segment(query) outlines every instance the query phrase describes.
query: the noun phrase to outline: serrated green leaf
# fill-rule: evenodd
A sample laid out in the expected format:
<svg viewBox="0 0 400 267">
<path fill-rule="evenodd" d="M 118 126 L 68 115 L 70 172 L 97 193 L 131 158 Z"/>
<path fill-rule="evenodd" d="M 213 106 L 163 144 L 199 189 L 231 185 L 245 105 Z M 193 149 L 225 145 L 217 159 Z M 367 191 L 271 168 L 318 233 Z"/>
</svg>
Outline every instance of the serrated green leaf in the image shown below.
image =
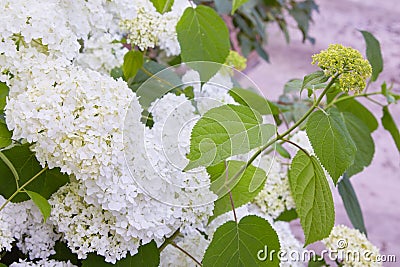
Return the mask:
<svg viewBox="0 0 400 267">
<path fill-rule="evenodd" d="M 236 208 L 248 203 L 255 198 L 262 189 L 267 177 L 265 171 L 252 165 L 249 166 L 240 176 L 236 177 L 235 176 L 246 164 L 246 162 L 232 160 L 227 162 L 228 163 L 223 162 L 214 166 L 208 167 L 206 171 L 210 174 L 211 185 L 210 189 L 219 197 L 214 203 L 215 204 L 214 208 L 213 215 L 209 220 L 210 221 L 222 214 L 231 210 L 231 203 L 229 194 L 229 190 L 231 191 L 234 204 Z M 256 181 L 257 187 L 249 189 L 253 181 Z"/>
<path fill-rule="evenodd" d="M 191 138 L 190 151 L 187 157 L 190 161 L 184 170 L 189 170 L 201 166 L 206 167 L 220 163 L 229 157 L 235 155 L 247 153 L 253 149 L 261 146 L 267 143 L 269 139 L 273 136 L 276 130 L 275 126 L 271 124 L 262 124 L 262 117 L 258 112 L 248 107 L 240 105 L 233 105 L 229 104 L 214 108 L 206 112 L 195 125 L 192 130 Z"/>
<path fill-rule="evenodd" d="M 379 75 L 383 70 L 383 61 L 382 57 L 380 44 L 379 42 L 370 32 L 361 30 L 360 32 L 361 32 L 363 36 L 366 43 L 366 52 L 367 58 L 370 63 L 372 67 L 372 72 L 371 81 L 376 81 Z"/>
<path fill-rule="evenodd" d="M 361 232 L 367 234 L 362 213 L 358 200 L 357 196 L 349 179 L 345 172 L 342 179 L 338 185 L 338 190 L 341 197 L 347 214 L 353 226 Z"/>
<path fill-rule="evenodd" d="M 306 88 L 315 89 L 314 86 L 319 85 L 322 83 L 324 83 L 330 78 L 326 76 L 325 76 L 324 72 L 320 70 L 307 75 L 304 77 L 301 88 L 300 92 L 301 94 L 302 90 Z M 317 87 L 320 88 L 322 87 Z"/>
<path fill-rule="evenodd" d="M 117 261 L 115 264 L 113 264 L 106 262 L 104 257 L 97 255 L 93 253 L 89 254 L 87 258 L 82 261 L 82 267 L 94 267 L 92 266 L 101 267 L 115 266 L 120 267 L 135 267 L 140 266 L 153 267 L 157 267 L 160 262 L 160 253 L 155 242 L 151 240 L 151 242 L 145 245 L 140 246 L 138 253 L 132 256 L 128 254 L 127 257 Z"/>
<path fill-rule="evenodd" d="M 277 253 L 280 249 L 280 244 L 277 234 L 268 221 L 253 215 L 242 218 L 238 224 L 234 221 L 230 221 L 224 224 L 217 229 L 209 246 L 206 251 L 202 262 L 204 267 L 213 266 L 279 266 L 280 262 L 278 257 L 274 257 L 270 260 L 269 253 L 273 250 Z M 262 260 L 266 252 L 267 253 L 265 261 Z M 268 251 L 264 251 L 266 247 Z M 261 260 L 257 257 L 260 256 Z"/>
<path fill-rule="evenodd" d="M 24 144 L 26 145 L 16 146 L 3 152 L 3 153 L 13 165 L 18 173 L 20 186 L 22 185 L 43 169 L 37 160 L 36 161 L 35 155 L 29 148 L 30 144 Z M 33 191 L 38 193 L 48 200 L 52 194 L 69 181 L 69 177 L 67 175 L 60 173 L 59 167 L 45 171 L 27 186 L 24 188 L 27 190 Z M 16 185 L 14 175 L 7 165 L 2 161 L 0 161 L 0 194 L 7 198 L 9 198 L 16 190 Z M 18 194 L 13 198 L 12 202 L 20 202 L 30 199 L 24 192 Z"/>
<path fill-rule="evenodd" d="M 203 5 L 200 5 L 195 8 L 190 7 L 186 8 L 176 27 L 177 36 L 181 49 L 181 57 L 183 62 L 200 61 L 208 61 L 223 64 L 228 56 L 230 48 L 230 41 L 228 28 L 219 15 L 211 8 Z M 203 69 L 199 72 L 202 81 L 207 82 L 218 70 L 218 68 L 212 68 L 210 69 Z"/>
<path fill-rule="evenodd" d="M 399 152 L 400 152 L 400 134 L 395 122 L 392 117 L 388 108 L 388 106 L 384 106 L 386 107 L 383 107 L 383 116 L 381 119 L 382 124 L 385 130 L 386 129 L 390 133 L 394 141 Z"/>
<path fill-rule="evenodd" d="M 232 4 L 232 8 L 231 15 L 233 15 L 238 8 L 242 5 L 248 1 L 249 0 L 233 0 Z"/>
<path fill-rule="evenodd" d="M 284 221 L 289 222 L 298 218 L 298 215 L 295 209 L 289 209 L 291 210 L 286 210 L 281 213 L 275 220 L 276 221 Z"/>
<path fill-rule="evenodd" d="M 139 70 L 143 65 L 144 61 L 142 52 L 133 50 L 129 50 L 124 56 L 124 60 L 122 68 L 124 76 L 127 82 L 128 81 L 134 78 Z"/>
<path fill-rule="evenodd" d="M 296 209 L 305 235 L 305 245 L 309 244 L 322 239 L 328 237 L 334 225 L 335 216 L 333 200 L 329 185 L 325 176 L 323 169 L 317 159 L 313 156 L 310 157 L 300 150 L 293 159 L 291 165 L 289 172 L 289 179 L 291 191 L 296 205 Z"/>
<path fill-rule="evenodd" d="M 7 125 L 1 122 L 0 123 L 0 148 L 3 148 L 9 146 L 12 142 L 12 138 L 11 140 L 12 134 L 12 132 L 8 130 Z"/>
<path fill-rule="evenodd" d="M 48 201 L 44 197 L 37 193 L 32 191 L 25 190 L 25 191 L 29 196 L 37 207 L 38 207 L 44 218 L 44 222 L 46 222 L 47 218 L 50 216 L 51 212 L 51 206 Z"/>
<path fill-rule="evenodd" d="M 368 126 L 370 132 L 371 132 L 375 131 L 378 127 L 378 122 L 373 114 L 364 106 L 359 102 L 354 99 L 346 99 L 335 104 L 339 111 L 344 112 L 349 112 L 356 116 L 359 119 L 366 125 Z"/>
<path fill-rule="evenodd" d="M 353 164 L 357 149 L 355 144 L 350 135 L 347 129 L 344 121 L 339 111 L 335 108 L 331 108 L 326 112 L 319 110 L 311 114 L 306 125 L 306 131 L 315 153 L 320 161 L 332 178 L 335 184 L 336 184 L 340 176 Z"/>
<path fill-rule="evenodd" d="M 350 135 L 356 146 L 357 150 L 355 155 L 354 162 L 346 171 L 347 175 L 350 177 L 357 173 L 361 172 L 363 169 L 371 164 L 374 155 L 375 149 L 374 142 L 372 138 L 368 127 L 357 117 L 351 113 L 345 112 L 342 115 L 344 119 L 346 127 Z"/>
<path fill-rule="evenodd" d="M 4 112 L 3 111 L 6 105 L 6 99 L 9 93 L 9 88 L 4 82 L 0 82 L 0 114 Z"/>
<path fill-rule="evenodd" d="M 149 0 L 151 1 L 153 5 L 160 14 L 171 11 L 172 6 L 174 2 L 174 0 Z"/>
<path fill-rule="evenodd" d="M 258 94 L 249 90 L 241 88 L 234 88 L 230 90 L 229 89 L 229 93 L 236 102 L 243 105 L 247 106 L 259 112 L 260 114 L 265 115 L 273 114 L 274 115 L 278 115 L 279 113 L 279 108 L 274 104 Z"/>
</svg>

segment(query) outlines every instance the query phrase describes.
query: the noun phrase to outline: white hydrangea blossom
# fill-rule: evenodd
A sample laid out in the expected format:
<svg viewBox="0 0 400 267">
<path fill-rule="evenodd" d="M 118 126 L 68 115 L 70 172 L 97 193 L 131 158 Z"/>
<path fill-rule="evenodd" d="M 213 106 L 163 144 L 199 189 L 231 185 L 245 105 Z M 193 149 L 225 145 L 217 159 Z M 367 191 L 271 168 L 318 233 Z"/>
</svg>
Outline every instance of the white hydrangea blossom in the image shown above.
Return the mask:
<svg viewBox="0 0 400 267">
<path fill-rule="evenodd" d="M 120 43 L 113 43 L 114 40 L 118 40 L 118 36 L 113 36 L 110 34 L 102 34 L 100 35 L 92 36 L 87 40 L 85 41 L 83 50 L 77 57 L 75 63 L 80 66 L 94 70 L 105 74 L 109 74 L 114 67 L 121 66 L 123 62 L 123 58 L 128 49 L 123 47 Z"/>
<path fill-rule="evenodd" d="M 54 248 L 55 243 L 61 236 L 54 231 L 54 226 L 48 222 L 44 223 L 43 220 L 43 216 L 35 204 L 31 200 L 19 203 L 8 203 L 0 213 L 2 219 L 0 227 L 1 227 L 0 232 L 7 232 L 5 243 L 1 242 L 1 247 L 5 247 L 9 251 L 11 243 L 7 243 L 8 242 L 16 240 L 17 247 L 24 253 L 28 255 L 30 259 L 44 259 L 55 253 Z M 6 200 L 0 195 L 0 204 L 1 206 Z"/>
<path fill-rule="evenodd" d="M 136 254 L 140 243 L 138 239 L 130 238 L 120 235 L 115 231 L 116 219 L 111 213 L 93 205 L 87 204 L 84 199 L 80 194 L 84 194 L 79 183 L 73 182 L 60 188 L 51 198 L 49 202 L 52 206 L 52 210 L 50 220 L 57 226 L 57 231 L 63 234 L 63 236 L 72 252 L 76 253 L 80 259 L 86 258 L 88 253 L 96 253 L 105 257 L 106 261 L 114 263 L 118 260 L 125 257 L 127 253 Z"/>
<path fill-rule="evenodd" d="M 45 259 L 35 262 L 31 262 L 24 260 L 20 259 L 18 263 L 16 262 L 11 264 L 10 267 L 74 267 L 76 266 L 69 262 L 71 261 L 66 262 L 62 261 L 51 260 Z"/>
<path fill-rule="evenodd" d="M 14 218 L 12 216 L 12 205 L 7 205 L 0 213 L 0 251 L 11 251 L 13 241 L 14 242 L 15 241 L 13 232 L 12 231 L 12 226 L 14 222 Z M 5 200 L 0 194 L 0 206 L 4 204 Z"/>
<path fill-rule="evenodd" d="M 218 72 L 206 83 L 201 88 L 200 83 L 200 76 L 198 72 L 193 70 L 188 70 L 182 78 L 183 83 L 187 86 L 193 86 L 194 90 L 195 99 L 197 103 L 197 108 L 200 114 L 203 114 L 210 109 L 216 107 L 227 104 L 237 104 L 234 100 L 229 94 L 228 91 L 233 88 L 233 84 L 229 72 L 224 69 Z"/>
<path fill-rule="evenodd" d="M 288 210 L 295 208 L 294 200 L 291 194 L 287 170 L 287 168 L 282 165 L 277 157 L 275 157 L 268 155 L 263 155 L 260 159 L 259 163 L 257 166 L 265 170 L 267 174 L 267 178 L 264 187 L 256 197 L 253 202 L 260 207 L 261 211 L 267 214 L 273 218 L 277 218 L 283 211 Z"/>
<path fill-rule="evenodd" d="M 343 266 L 348 267 L 375 267 L 382 266 L 382 263 L 378 261 L 378 257 L 380 256 L 379 249 L 370 242 L 365 235 L 356 229 L 352 229 L 346 226 L 342 225 L 336 225 L 332 230 L 328 238 L 324 239 L 323 242 L 328 249 L 333 252 L 337 254 L 342 261 Z"/>
<path fill-rule="evenodd" d="M 190 6 L 189 1 L 183 0 L 176 0 L 172 5 L 171 10 L 162 14 L 157 11 L 150 1 L 138 1 L 135 6 L 136 8 L 133 12 L 135 16 L 121 20 L 120 27 L 128 33 L 128 41 L 133 45 L 137 46 L 142 50 L 158 46 L 166 52 L 167 56 L 178 55 L 180 52 L 180 47 L 177 39 L 176 26 L 186 7 Z"/>
</svg>

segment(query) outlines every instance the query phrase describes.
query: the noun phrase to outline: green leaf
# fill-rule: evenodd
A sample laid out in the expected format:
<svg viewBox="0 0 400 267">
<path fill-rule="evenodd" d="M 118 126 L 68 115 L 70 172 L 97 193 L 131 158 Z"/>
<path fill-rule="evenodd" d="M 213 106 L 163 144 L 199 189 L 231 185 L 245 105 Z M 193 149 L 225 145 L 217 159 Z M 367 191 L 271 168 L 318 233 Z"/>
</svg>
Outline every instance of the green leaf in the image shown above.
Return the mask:
<svg viewBox="0 0 400 267">
<path fill-rule="evenodd" d="M 357 150 L 355 155 L 354 162 L 346 171 L 347 175 L 350 177 L 357 173 L 361 172 L 365 167 L 370 165 L 372 161 L 374 155 L 375 149 L 374 142 L 372 138 L 368 127 L 357 117 L 351 113 L 346 112 L 341 114 L 344 119 L 346 127 L 350 135 L 356 146 Z"/>
<path fill-rule="evenodd" d="M 230 90 L 229 89 L 229 93 L 236 102 L 243 105 L 247 106 L 259 112 L 260 114 L 265 115 L 273 114 L 274 115 L 278 115 L 279 113 L 279 108 L 274 104 L 258 94 L 249 90 L 240 88 L 234 88 Z"/>
<path fill-rule="evenodd" d="M 69 261 L 73 264 L 77 266 L 79 261 L 76 253 L 75 255 L 66 244 L 66 243 L 60 241 L 56 241 L 54 248 L 54 249 L 56 253 L 55 254 L 50 256 L 49 258 L 54 260 L 67 262 Z"/>
<path fill-rule="evenodd" d="M 143 66 L 144 61 L 142 52 L 133 50 L 129 50 L 124 56 L 124 60 L 122 68 L 125 79 L 127 81 L 135 77 L 140 68 Z"/>
<path fill-rule="evenodd" d="M 18 146 L 16 146 L 8 150 L 2 151 L 3 153 L 13 165 L 18 173 L 19 179 L 19 184 L 22 185 L 30 179 L 40 171 L 43 169 L 36 159 L 34 153 L 29 148 L 29 144 Z M 69 181 L 68 175 L 62 174 L 58 167 L 50 170 L 45 171 L 27 186 L 24 189 L 36 192 L 48 200 L 52 194 Z M 8 198 L 17 190 L 14 175 L 7 165 L 2 161 L 0 161 L 0 194 L 7 198 Z M 13 198 L 12 202 L 20 202 L 30 199 L 24 192 L 18 194 Z"/>
<path fill-rule="evenodd" d="M 233 0 L 232 4 L 232 8 L 231 15 L 234 15 L 235 11 L 242 5 L 248 1 L 249 0 Z"/>
<path fill-rule="evenodd" d="M 172 11 L 171 10 L 172 6 L 174 2 L 174 0 L 150 0 L 158 12 L 162 14 L 166 12 Z"/>
<path fill-rule="evenodd" d="M 0 114 L 3 113 L 4 109 L 6 105 L 6 99 L 9 93 L 9 88 L 4 82 L 0 82 Z"/>
<path fill-rule="evenodd" d="M 11 136 L 12 138 L 12 132 L 8 130 L 7 125 L 1 122 L 0 123 L 0 148 L 3 148 L 8 146 L 11 145 L 12 141 Z"/>
<path fill-rule="evenodd" d="M 300 90 L 302 86 L 303 82 L 302 80 L 298 79 L 290 79 L 284 86 L 284 92 L 285 94 L 293 92 L 296 92 Z"/>
<path fill-rule="evenodd" d="M 295 209 L 289 209 L 291 210 L 286 210 L 281 213 L 275 220 L 276 221 L 284 221 L 289 222 L 298 218 L 298 215 Z"/>
<path fill-rule="evenodd" d="M 261 146 L 267 143 L 270 138 L 274 135 L 276 128 L 273 124 L 262 124 L 262 117 L 258 112 L 248 107 L 240 105 L 233 105 L 229 104 L 214 108 L 206 112 L 195 125 L 192 130 L 191 136 L 190 153 L 186 156 L 190 161 L 184 170 L 189 170 L 201 166 L 209 166 L 217 164 L 223 161 L 229 157 L 235 155 L 247 153 L 253 149 Z"/>
<path fill-rule="evenodd" d="M 300 218 L 300 222 L 304 231 L 305 237 L 305 245 L 315 242 L 329 236 L 330 232 L 333 227 L 335 218 L 334 205 L 331 191 L 323 170 L 317 159 L 313 156 L 310 157 L 300 150 L 293 159 L 289 173 L 289 179 L 291 191 L 296 205 L 297 212 Z"/>
<path fill-rule="evenodd" d="M 204 267 L 213 266 L 279 266 L 280 263 L 278 257 L 273 257 L 272 262 L 268 254 L 273 250 L 277 253 L 280 249 L 280 244 L 277 234 L 268 221 L 253 215 L 242 218 L 238 224 L 234 221 L 230 221 L 224 224 L 217 229 L 209 246 L 206 251 L 202 262 Z M 267 258 L 263 261 L 264 255 Z M 257 257 L 260 256 L 261 260 Z"/>
<path fill-rule="evenodd" d="M 322 267 L 329 266 L 326 262 L 324 258 L 323 257 L 319 255 L 315 255 L 312 259 L 311 258 L 308 264 L 308 267 Z"/>
<path fill-rule="evenodd" d="M 354 99 L 350 98 L 352 99 L 347 99 L 336 103 L 335 106 L 342 112 L 349 112 L 356 116 L 359 119 L 366 125 L 368 126 L 370 132 L 371 132 L 375 131 L 378 127 L 378 123 L 374 115 L 364 106 L 359 102 Z"/>
<path fill-rule="evenodd" d="M 382 57 L 380 44 L 379 42 L 370 32 L 361 30 L 360 32 L 361 32 L 363 36 L 366 43 L 366 52 L 367 58 L 370 63 L 372 67 L 372 72 L 371 81 L 376 81 L 379 75 L 383 70 L 383 61 Z"/>
<path fill-rule="evenodd" d="M 82 267 L 94 267 L 92 266 L 101 267 L 115 266 L 120 267 L 135 267 L 137 266 L 156 267 L 159 265 L 160 259 L 160 253 L 155 242 L 156 241 L 152 241 L 145 245 L 140 246 L 138 253 L 132 256 L 128 254 L 127 257 L 120 260 L 113 264 L 106 262 L 103 256 L 100 256 L 93 253 L 89 254 L 87 258 L 82 261 Z"/>
<path fill-rule="evenodd" d="M 327 112 L 319 110 L 311 114 L 306 125 L 306 131 L 316 155 L 320 161 L 332 178 L 335 184 L 336 184 L 340 176 L 353 164 L 356 152 L 357 151 L 356 146 L 347 129 L 344 121 L 337 109 L 331 107 Z"/>
<path fill-rule="evenodd" d="M 176 73 L 169 68 L 156 62 L 149 60 L 143 66 L 138 72 L 135 77 L 129 84 L 129 87 L 136 93 L 139 98 L 139 102 L 144 109 L 148 108 L 154 101 L 162 97 L 167 93 L 176 93 L 178 88 L 182 85 L 182 81 Z"/>
<path fill-rule="evenodd" d="M 395 122 L 392 117 L 388 108 L 388 106 L 384 106 L 386 107 L 383 107 L 383 116 L 381 119 L 382 124 L 385 130 L 386 129 L 390 133 L 396 145 L 399 152 L 400 152 L 400 134 Z"/>
<path fill-rule="evenodd" d="M 356 194 L 350 181 L 348 177 L 345 172 L 342 179 L 338 185 L 338 190 L 341 197 L 348 216 L 353 226 L 361 232 L 367 234 L 362 213 L 360 205 Z"/>
<path fill-rule="evenodd" d="M 248 203 L 255 198 L 262 189 L 267 177 L 265 171 L 252 165 L 246 168 L 244 172 L 236 178 L 235 176 L 246 164 L 246 162 L 231 160 L 227 164 L 224 162 L 207 168 L 207 172 L 209 173 L 211 181 L 211 189 L 219 198 L 213 203 L 215 204 L 213 214 L 209 221 L 224 213 L 230 211 L 232 208 L 229 193 L 229 189 L 232 194 L 232 198 L 236 208 Z M 255 184 L 254 188 L 249 188 L 254 184 Z"/>
<path fill-rule="evenodd" d="M 8 266 L 2 263 L 0 263 L 0 267 L 6 267 Z"/>
<path fill-rule="evenodd" d="M 38 207 L 44 218 L 44 222 L 46 222 L 47 218 L 50 216 L 51 212 L 51 206 L 47 200 L 39 194 L 35 192 L 26 190 L 25 191 L 29 196 L 35 204 Z"/>
<path fill-rule="evenodd" d="M 300 92 L 301 93 L 303 89 L 307 88 L 314 89 L 315 87 L 316 86 L 326 82 L 329 78 L 330 77 L 325 76 L 324 72 L 320 70 L 321 71 L 317 71 L 305 76 L 303 80 L 303 81 Z"/>
<path fill-rule="evenodd" d="M 223 64 L 228 56 L 230 47 L 230 41 L 228 28 L 224 22 L 212 8 L 202 5 L 200 5 L 195 8 L 190 7 L 185 10 L 176 27 L 177 35 L 181 50 L 181 57 L 183 62 L 198 61 L 209 61 Z M 205 70 L 200 71 L 201 80 L 205 82 L 215 74 L 219 70 L 214 68 L 208 72 Z"/>
<path fill-rule="evenodd" d="M 160 260 L 160 254 L 159 250 L 155 241 L 151 241 L 150 243 L 143 245 L 142 244 L 139 248 L 138 253 L 131 257 L 124 259 L 127 264 L 129 261 L 129 265 L 116 265 L 121 267 L 128 266 L 132 266 L 130 267 L 138 266 L 155 267 L 159 266 Z M 123 263 L 124 260 L 119 261 Z"/>
<path fill-rule="evenodd" d="M 279 143 L 275 143 L 275 147 L 274 147 L 277 152 L 284 158 L 290 159 L 291 157 L 290 153 L 281 145 Z"/>
</svg>

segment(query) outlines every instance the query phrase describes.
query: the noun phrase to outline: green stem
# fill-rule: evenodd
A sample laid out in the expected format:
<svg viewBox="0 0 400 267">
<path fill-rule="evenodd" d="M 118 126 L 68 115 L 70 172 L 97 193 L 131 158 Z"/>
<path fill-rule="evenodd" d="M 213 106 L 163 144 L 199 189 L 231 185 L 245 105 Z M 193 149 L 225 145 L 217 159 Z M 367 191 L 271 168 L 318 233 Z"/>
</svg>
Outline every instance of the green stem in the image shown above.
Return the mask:
<svg viewBox="0 0 400 267">
<path fill-rule="evenodd" d="M 307 150 L 306 150 L 297 144 L 291 141 L 286 139 L 283 139 L 281 140 L 292 145 L 304 152 L 308 157 L 311 157 Z"/>
<path fill-rule="evenodd" d="M 17 190 L 19 189 L 19 185 L 18 180 L 19 182 L 19 177 L 18 173 L 15 168 L 11 161 L 0 151 L 0 158 L 7 166 L 11 171 L 14 177 L 16 182 Z"/>
<path fill-rule="evenodd" d="M 180 233 L 180 229 L 178 228 L 170 237 L 166 238 L 166 239 L 163 243 L 159 248 L 159 251 L 162 252 L 168 244 L 170 244 Z"/>
<path fill-rule="evenodd" d="M 355 95 L 350 95 L 343 97 L 336 99 L 338 100 L 333 101 L 327 105 L 325 109 L 329 108 L 330 107 L 333 105 L 346 100 L 349 99 L 360 97 L 368 97 L 368 96 L 381 94 L 381 92 L 374 92 L 370 93 L 367 93 Z"/>
<path fill-rule="evenodd" d="M 7 199 L 5 203 L 0 207 L 0 211 L 3 210 L 6 205 L 19 193 L 28 185 L 33 181 L 45 171 L 48 169 L 48 166 L 47 166 L 44 168 L 35 175 L 25 183 L 11 195 L 11 197 Z"/>
<path fill-rule="evenodd" d="M 321 94 L 316 101 L 310 108 L 301 118 L 282 134 L 277 134 L 277 136 L 259 149 L 258 149 L 248 161 L 245 166 L 244 166 L 237 172 L 233 178 L 233 180 L 237 179 L 247 168 L 247 167 L 251 165 L 254 160 L 266 149 L 277 141 L 282 139 L 289 134 L 300 125 L 301 125 L 320 103 L 325 95 L 334 83 L 335 81 L 338 77 L 338 75 L 335 75 L 331 80 L 327 86 Z"/>
</svg>

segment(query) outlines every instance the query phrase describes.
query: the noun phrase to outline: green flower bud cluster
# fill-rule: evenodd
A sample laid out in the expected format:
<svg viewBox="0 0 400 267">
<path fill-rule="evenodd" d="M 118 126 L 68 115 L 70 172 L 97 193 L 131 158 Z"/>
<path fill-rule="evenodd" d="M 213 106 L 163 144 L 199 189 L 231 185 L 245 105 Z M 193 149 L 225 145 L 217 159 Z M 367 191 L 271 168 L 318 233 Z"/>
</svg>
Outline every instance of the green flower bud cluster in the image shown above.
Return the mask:
<svg viewBox="0 0 400 267">
<path fill-rule="evenodd" d="M 318 54 L 312 56 L 312 64 L 317 64 L 324 72 L 326 76 L 335 77 L 333 76 L 339 75 L 339 88 L 344 91 L 355 91 L 355 93 L 359 93 L 366 87 L 366 79 L 370 77 L 372 73 L 372 68 L 368 60 L 364 59 L 360 52 L 355 49 L 338 44 L 330 44 L 327 50 L 323 50 Z"/>
<path fill-rule="evenodd" d="M 247 59 L 242 56 L 238 53 L 236 51 L 230 50 L 230 52 L 225 62 L 225 65 L 231 66 L 240 71 L 244 70 L 247 66 Z"/>
</svg>

